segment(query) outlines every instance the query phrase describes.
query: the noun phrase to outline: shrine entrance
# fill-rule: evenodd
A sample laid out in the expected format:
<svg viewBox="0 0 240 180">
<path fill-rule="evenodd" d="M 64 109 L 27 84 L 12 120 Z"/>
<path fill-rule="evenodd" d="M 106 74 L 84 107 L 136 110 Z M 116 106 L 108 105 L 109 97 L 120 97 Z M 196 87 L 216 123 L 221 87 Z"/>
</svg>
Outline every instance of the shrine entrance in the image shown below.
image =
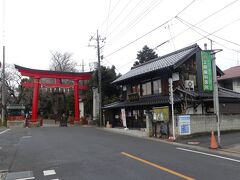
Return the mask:
<svg viewBox="0 0 240 180">
<path fill-rule="evenodd" d="M 78 123 L 80 120 L 79 98 L 80 95 L 78 90 L 87 90 L 89 89 L 88 85 L 79 85 L 79 81 L 89 80 L 92 76 L 92 72 L 83 72 L 79 73 L 75 72 L 64 72 L 56 71 L 44 70 L 32 69 L 15 65 L 15 68 L 20 72 L 22 76 L 27 76 L 33 78 L 33 82 L 25 82 L 21 84 L 25 87 L 33 88 L 32 112 L 32 117 L 30 123 L 34 125 L 37 124 L 38 112 L 38 104 L 39 92 L 40 88 L 61 88 L 66 89 L 73 88 L 74 90 L 74 121 Z M 39 81 L 43 78 L 49 78 L 54 79 L 55 83 L 46 83 Z M 72 80 L 74 84 L 63 84 L 61 80 L 63 79 Z"/>
</svg>

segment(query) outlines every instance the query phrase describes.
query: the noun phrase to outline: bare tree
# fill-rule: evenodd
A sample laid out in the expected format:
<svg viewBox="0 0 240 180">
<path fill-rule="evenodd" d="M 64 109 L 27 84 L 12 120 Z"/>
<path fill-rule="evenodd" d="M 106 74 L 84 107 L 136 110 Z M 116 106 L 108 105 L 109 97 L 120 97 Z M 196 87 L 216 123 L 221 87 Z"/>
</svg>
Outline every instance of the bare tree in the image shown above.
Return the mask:
<svg viewBox="0 0 240 180">
<path fill-rule="evenodd" d="M 50 64 L 50 70 L 54 71 L 69 72 L 76 72 L 77 63 L 73 60 L 72 55 L 72 54 L 67 52 L 63 53 L 62 53 L 58 51 L 54 51 L 56 52 L 51 52 L 52 56 Z M 42 100 L 45 102 L 48 102 L 48 104 L 51 104 L 51 110 L 48 110 L 55 114 L 57 113 L 66 111 L 66 102 L 68 98 L 67 97 L 63 91 L 59 92 L 56 92 L 52 93 L 51 97 L 49 98 L 42 96 Z M 61 81 L 62 83 L 66 83 L 70 84 L 74 82 L 71 81 L 66 79 Z"/>
<path fill-rule="evenodd" d="M 19 72 L 15 69 L 13 65 L 8 64 L 6 65 L 5 76 L 6 92 L 7 92 L 6 95 L 7 103 L 19 103 L 21 97 L 19 97 L 19 93 L 18 89 L 21 85 L 21 79 L 22 77 Z M 23 88 L 22 86 L 21 88 Z"/>
<path fill-rule="evenodd" d="M 58 51 L 50 53 L 52 54 L 52 55 L 50 67 L 50 70 L 57 71 L 70 72 L 74 72 L 76 71 L 75 67 L 76 69 L 77 64 L 72 58 L 72 54 L 70 53 L 64 52 L 66 53 L 62 53 Z"/>
</svg>

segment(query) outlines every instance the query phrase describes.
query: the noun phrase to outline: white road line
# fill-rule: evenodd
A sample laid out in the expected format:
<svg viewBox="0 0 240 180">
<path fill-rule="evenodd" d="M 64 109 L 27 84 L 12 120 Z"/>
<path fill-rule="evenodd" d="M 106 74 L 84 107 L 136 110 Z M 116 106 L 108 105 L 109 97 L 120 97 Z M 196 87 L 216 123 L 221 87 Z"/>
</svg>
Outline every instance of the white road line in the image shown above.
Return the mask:
<svg viewBox="0 0 240 180">
<path fill-rule="evenodd" d="M 7 129 L 1 132 L 0 133 L 1 134 L 3 134 L 10 130 L 11 129 Z"/>
<path fill-rule="evenodd" d="M 60 180 L 58 179 L 50 179 L 53 180 Z"/>
<path fill-rule="evenodd" d="M 43 171 L 44 176 L 55 175 L 56 174 L 55 170 L 47 170 Z"/>
<path fill-rule="evenodd" d="M 17 180 L 28 180 L 35 179 L 35 177 L 27 177 L 29 178 L 24 178 L 14 179 Z"/>
<path fill-rule="evenodd" d="M 31 138 L 33 136 L 23 136 L 20 138 L 26 139 L 27 138 Z"/>
<path fill-rule="evenodd" d="M 229 158 L 222 156 L 211 154 L 198 151 L 188 149 L 180 148 L 176 148 L 176 149 L 189 152 L 200 154 L 209 156 L 223 159 L 236 162 L 240 163 L 240 160 Z"/>
</svg>

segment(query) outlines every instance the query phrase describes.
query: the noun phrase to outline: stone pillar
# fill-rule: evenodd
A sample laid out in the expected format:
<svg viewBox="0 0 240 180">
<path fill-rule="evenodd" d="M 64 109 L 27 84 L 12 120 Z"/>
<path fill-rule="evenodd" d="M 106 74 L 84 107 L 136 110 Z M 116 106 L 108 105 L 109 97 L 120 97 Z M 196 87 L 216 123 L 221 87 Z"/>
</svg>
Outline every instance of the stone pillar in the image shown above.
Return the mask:
<svg viewBox="0 0 240 180">
<path fill-rule="evenodd" d="M 78 84 L 78 80 L 75 80 L 74 83 L 74 103 L 75 115 L 75 119 L 74 117 L 75 121 L 79 122 L 80 121 L 79 114 L 80 113 L 79 106 L 79 90 L 78 86 L 79 88 Z"/>
<path fill-rule="evenodd" d="M 39 89 L 40 86 L 39 85 L 39 78 L 34 78 L 34 90 L 33 94 L 32 109 L 32 117 L 31 121 L 32 123 L 36 123 L 37 122 L 38 106 Z"/>
<path fill-rule="evenodd" d="M 149 111 L 147 111 L 146 114 L 146 129 L 147 135 L 148 137 L 152 137 L 153 135 L 153 125 L 152 120 L 153 122 L 152 113 Z"/>
</svg>

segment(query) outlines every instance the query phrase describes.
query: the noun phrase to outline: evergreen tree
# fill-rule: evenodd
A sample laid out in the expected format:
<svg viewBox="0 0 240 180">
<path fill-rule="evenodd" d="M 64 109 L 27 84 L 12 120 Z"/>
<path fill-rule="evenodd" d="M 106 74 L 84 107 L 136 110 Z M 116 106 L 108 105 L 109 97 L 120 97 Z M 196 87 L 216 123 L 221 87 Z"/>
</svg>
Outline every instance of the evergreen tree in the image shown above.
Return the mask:
<svg viewBox="0 0 240 180">
<path fill-rule="evenodd" d="M 137 56 L 138 61 L 135 61 L 133 65 L 134 66 L 145 63 L 146 62 L 150 60 L 154 59 L 158 57 L 158 55 L 154 50 L 150 48 L 146 45 L 145 45 L 141 51 L 138 51 Z"/>
</svg>

